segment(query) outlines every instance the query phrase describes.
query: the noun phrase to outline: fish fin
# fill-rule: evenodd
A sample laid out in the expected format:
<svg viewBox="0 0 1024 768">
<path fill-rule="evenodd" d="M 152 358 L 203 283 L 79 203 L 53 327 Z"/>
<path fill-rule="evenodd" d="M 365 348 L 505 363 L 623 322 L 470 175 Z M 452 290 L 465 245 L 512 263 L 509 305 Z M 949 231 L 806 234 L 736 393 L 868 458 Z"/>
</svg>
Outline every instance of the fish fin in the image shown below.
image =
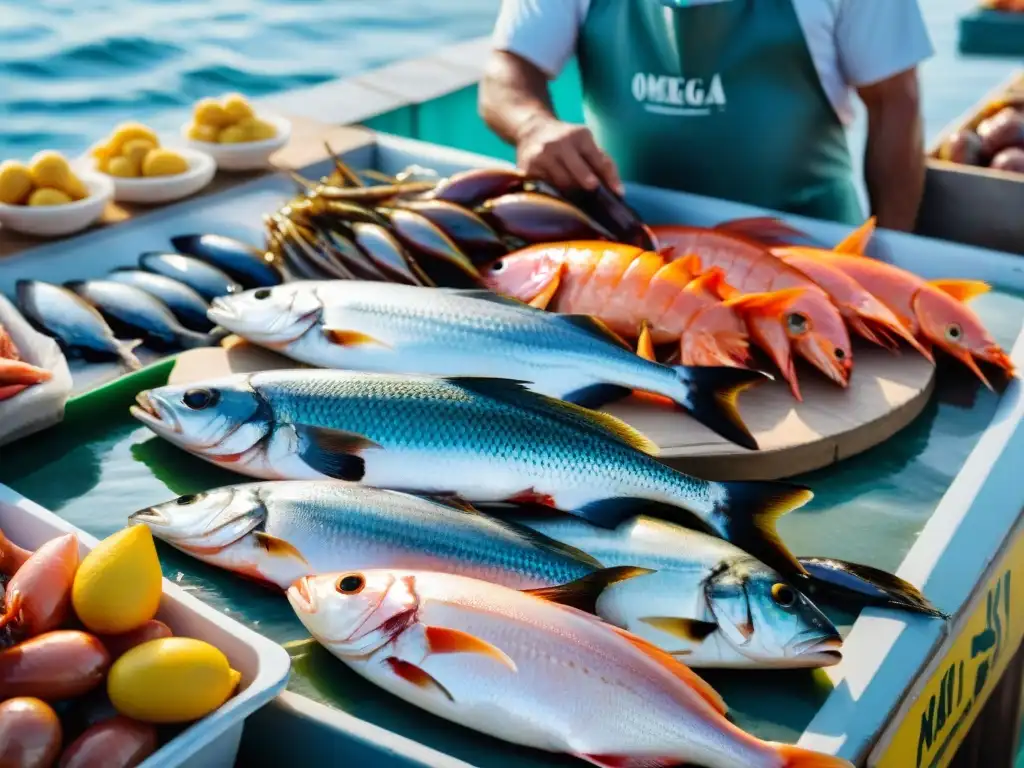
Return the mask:
<svg viewBox="0 0 1024 768">
<path fill-rule="evenodd" d="M 876 228 L 876 216 L 871 216 L 859 227 L 854 230 L 832 249 L 838 253 L 849 255 L 855 255 L 864 256 L 868 242 L 873 235 Z"/>
<path fill-rule="evenodd" d="M 743 310 L 751 310 L 770 315 L 784 312 L 795 300 L 809 290 L 809 286 L 801 286 L 777 291 L 748 294 L 736 295 L 723 301 L 724 305 Z"/>
<path fill-rule="evenodd" d="M 676 250 L 676 246 L 672 245 L 657 247 L 656 253 L 665 260 L 668 261 L 673 260 Z"/>
<path fill-rule="evenodd" d="M 774 747 L 782 761 L 780 768 L 854 768 L 854 764 L 842 758 L 808 750 L 793 745 L 770 742 L 766 742 Z"/>
<path fill-rule="evenodd" d="M 699 256 L 691 254 L 679 260 L 668 262 L 659 268 L 651 280 L 670 285 L 682 291 L 700 272 Z"/>
<path fill-rule="evenodd" d="M 719 527 L 719 535 L 784 574 L 804 574 L 804 569 L 781 540 L 776 529 L 777 520 L 784 514 L 803 506 L 813 498 L 813 492 L 807 487 L 794 484 L 760 481 L 720 483 L 724 498 L 716 504 L 716 517 L 723 521 Z"/>
<path fill-rule="evenodd" d="M 389 657 L 383 660 L 396 676 L 424 690 L 431 690 L 441 694 L 450 701 L 455 702 L 452 694 L 434 677 L 420 667 L 416 665 L 396 657 Z"/>
<path fill-rule="evenodd" d="M 558 321 L 571 325 L 595 337 L 609 341 L 620 347 L 632 350 L 631 346 L 618 334 L 609 328 L 604 322 L 590 315 L 570 314 L 560 314 L 555 316 Z"/>
<path fill-rule="evenodd" d="M 282 539 L 261 531 L 255 531 L 254 536 L 259 546 L 269 554 L 278 557 L 296 559 L 304 563 L 309 563 L 294 545 Z"/>
<path fill-rule="evenodd" d="M 798 559 L 810 578 L 806 589 L 801 585 L 801 590 L 813 595 L 820 593 L 826 597 L 832 597 L 860 609 L 869 605 L 881 605 L 900 608 L 913 612 L 940 618 L 949 617 L 931 603 L 916 586 L 893 574 L 870 566 L 828 558 L 808 557 Z"/>
<path fill-rule="evenodd" d="M 650 455 L 656 455 L 659 449 L 657 444 L 629 425 L 612 415 L 589 409 L 573 403 L 537 395 L 523 386 L 525 382 L 498 378 L 465 376 L 461 377 L 446 377 L 445 380 L 470 391 L 521 407 L 550 414 L 559 415 L 576 423 L 600 429 L 609 435 L 634 448 Z"/>
<path fill-rule="evenodd" d="M 362 457 L 358 455 L 362 450 L 382 447 L 378 444 L 361 435 L 344 431 L 305 425 L 295 425 L 294 428 L 299 439 L 299 456 L 313 469 L 335 479 L 351 481 L 360 481 L 365 473 L 365 463 Z"/>
<path fill-rule="evenodd" d="M 479 514 L 480 510 L 476 508 L 473 504 L 459 496 L 454 494 L 422 494 L 422 497 L 442 505 L 465 512 Z"/>
<path fill-rule="evenodd" d="M 611 629 L 672 673 L 695 692 L 719 714 L 724 715 L 728 714 L 728 707 L 720 695 L 704 680 L 684 664 L 662 649 L 639 637 L 612 625 Z"/>
<path fill-rule="evenodd" d="M 440 291 L 463 297 L 476 299 L 504 305 L 520 307 L 529 306 L 529 304 L 511 296 L 496 293 L 486 289 L 439 288 Z"/>
<path fill-rule="evenodd" d="M 742 235 L 768 245 L 787 245 L 797 241 L 813 241 L 812 237 L 806 233 L 787 224 L 779 218 L 770 216 L 748 217 L 723 222 L 713 228 Z"/>
<path fill-rule="evenodd" d="M 323 333 L 327 340 L 336 345 L 348 347 L 355 346 L 371 345 L 372 344 L 384 347 L 391 348 L 389 345 L 369 335 L 356 331 L 328 328 L 324 328 Z"/>
<path fill-rule="evenodd" d="M 684 640 L 697 643 L 701 642 L 719 628 L 717 623 L 685 618 L 652 616 L 639 618 L 640 621 L 656 629 Z"/>
<path fill-rule="evenodd" d="M 679 759 L 674 757 L 636 757 L 624 755 L 596 754 L 582 754 L 576 753 L 575 757 L 600 768 L 667 768 L 680 765 Z"/>
<path fill-rule="evenodd" d="M 642 358 L 656 363 L 656 356 L 650 330 L 650 324 L 643 320 L 637 344 L 637 354 Z"/>
<path fill-rule="evenodd" d="M 928 281 L 930 285 L 941 290 L 959 301 L 966 303 L 973 299 L 990 291 L 992 287 L 984 281 L 963 279 L 940 279 Z"/>
<path fill-rule="evenodd" d="M 503 651 L 491 644 L 471 634 L 455 629 L 437 626 L 427 626 L 425 630 L 428 655 L 438 654 L 469 653 L 488 657 L 496 661 L 509 669 L 513 672 L 517 672 L 517 667 L 514 661 Z"/>
<path fill-rule="evenodd" d="M 690 252 L 676 259 L 672 262 L 679 269 L 684 271 L 692 279 L 703 273 L 703 264 L 700 255 L 694 252 Z"/>
<path fill-rule="evenodd" d="M 596 409 L 608 403 L 617 401 L 630 396 L 633 392 L 630 388 L 612 384 L 599 383 L 577 389 L 561 396 L 560 399 L 588 409 Z"/>
<path fill-rule="evenodd" d="M 725 366 L 715 367 L 696 367 L 674 366 L 674 371 L 684 391 L 675 402 L 696 420 L 727 440 L 751 450 L 758 450 L 758 443 L 744 423 L 738 409 L 738 398 L 743 391 L 757 384 L 772 379 L 768 375 L 759 371 Z"/>
<path fill-rule="evenodd" d="M 564 264 L 559 264 L 552 274 L 544 284 L 539 292 L 529 303 L 530 306 L 539 309 L 546 309 L 559 289 L 564 268 Z"/>
<path fill-rule="evenodd" d="M 726 273 L 720 267 L 715 267 L 695 277 L 687 284 L 686 290 L 691 293 L 706 292 L 721 299 L 726 299 L 737 295 L 738 291 L 726 282 Z"/>
<path fill-rule="evenodd" d="M 651 569 L 629 566 L 616 566 L 595 571 L 571 582 L 556 586 L 523 590 L 527 594 L 592 614 L 597 615 L 596 601 L 610 585 L 640 576 L 655 573 Z"/>
<path fill-rule="evenodd" d="M 143 339 L 134 339 L 130 340 L 117 340 L 117 347 L 118 355 L 122 364 L 127 371 L 135 371 L 140 370 L 143 366 L 141 362 L 134 353 L 134 350 L 143 343 Z"/>
</svg>

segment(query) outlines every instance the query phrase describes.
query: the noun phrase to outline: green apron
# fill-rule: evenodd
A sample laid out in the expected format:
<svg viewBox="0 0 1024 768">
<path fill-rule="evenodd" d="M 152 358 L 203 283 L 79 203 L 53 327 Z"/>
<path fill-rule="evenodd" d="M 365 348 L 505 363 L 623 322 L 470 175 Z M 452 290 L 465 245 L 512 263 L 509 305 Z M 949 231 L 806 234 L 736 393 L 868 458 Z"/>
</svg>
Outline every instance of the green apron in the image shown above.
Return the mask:
<svg viewBox="0 0 1024 768">
<path fill-rule="evenodd" d="M 863 215 L 854 184 L 846 133 L 819 80 L 792 0 L 732 0 L 671 10 L 655 0 L 593 0 L 580 32 L 577 50 L 584 94 L 584 115 L 598 142 L 617 163 L 623 179 L 850 224 L 861 223 Z"/>
</svg>

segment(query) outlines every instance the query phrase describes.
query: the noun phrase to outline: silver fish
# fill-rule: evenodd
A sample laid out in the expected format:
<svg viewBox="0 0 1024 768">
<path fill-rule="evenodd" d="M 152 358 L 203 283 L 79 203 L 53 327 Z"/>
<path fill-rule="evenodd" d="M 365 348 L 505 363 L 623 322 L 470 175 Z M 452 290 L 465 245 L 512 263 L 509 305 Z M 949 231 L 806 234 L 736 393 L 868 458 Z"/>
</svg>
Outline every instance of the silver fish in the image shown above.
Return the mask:
<svg viewBox="0 0 1024 768">
<path fill-rule="evenodd" d="M 611 530 L 599 528 L 572 517 L 517 521 L 593 556 L 605 566 L 635 566 L 655 571 L 646 576 L 615 582 L 595 596 L 571 585 L 539 591 L 546 597 L 587 609 L 592 599 L 596 614 L 677 656 L 691 666 L 751 668 L 827 667 L 840 661 L 841 637 L 831 621 L 808 599 L 778 573 L 725 540 L 643 516 Z"/>
<path fill-rule="evenodd" d="M 534 393 L 509 380 L 465 377 L 447 379 L 306 369 L 241 374 L 201 383 L 168 386 L 140 393 L 131 413 L 163 438 L 213 463 L 262 479 L 341 479 L 379 487 L 438 495 L 455 495 L 473 502 L 533 502 L 570 512 L 609 528 L 643 512 L 672 522 L 693 523 L 693 517 L 763 561 L 784 571 L 803 571 L 774 533 L 775 517 L 808 501 L 814 494 L 802 486 L 765 482 L 708 482 L 677 472 L 651 456 L 657 449 L 646 437 L 616 418 Z"/>
<path fill-rule="evenodd" d="M 451 574 L 410 571 L 366 570 L 303 577 L 286 593 L 295 613 L 317 641 L 356 672 L 391 693 L 438 716 L 504 740 L 543 750 L 572 754 L 603 768 L 658 768 L 683 763 L 715 768 L 853 768 L 848 761 L 795 747 L 757 739 L 728 721 L 723 699 L 689 668 L 633 635 L 578 611 L 505 587 Z"/>
<path fill-rule="evenodd" d="M 282 272 L 266 252 L 233 238 L 215 234 L 190 234 L 171 237 L 171 243 L 176 251 L 197 258 L 215 266 L 245 287 L 252 288 L 279 284 L 283 282 Z"/>
<path fill-rule="evenodd" d="M 137 269 L 121 268 L 109 273 L 105 279 L 136 287 L 148 293 L 166 305 L 182 324 L 191 330 L 203 333 L 209 332 L 214 325 L 207 317 L 209 305 L 196 291 L 183 283 L 166 276 Z"/>
<path fill-rule="evenodd" d="M 344 280 L 299 282 L 215 299 L 209 312 L 210 320 L 257 344 L 270 347 L 298 361 L 325 368 L 447 376 L 497 376 L 525 381 L 536 392 L 593 408 L 642 390 L 665 396 L 711 430 L 746 448 L 757 449 L 757 442 L 744 425 L 735 405 L 739 392 L 768 377 L 759 372 L 731 367 L 673 367 L 642 359 L 604 325 L 589 316 L 552 314 L 485 290 L 436 289 L 405 285 Z"/>
<path fill-rule="evenodd" d="M 455 501 L 438 500 L 339 482 L 292 481 L 243 484 L 190 495 L 134 513 L 128 521 L 148 526 L 154 536 L 207 563 L 286 588 L 302 576 L 342 569 L 397 567 L 460 573 L 517 588 L 547 586 L 572 581 L 601 568 L 599 563 L 589 556 L 527 528 L 493 518 Z"/>
<path fill-rule="evenodd" d="M 118 329 L 125 335 L 143 337 L 145 345 L 160 351 L 182 348 L 186 349 L 209 346 L 215 343 L 214 337 L 186 329 L 165 305 L 149 293 L 131 285 L 109 280 L 72 281 L 65 286 L 94 306 L 114 328 Z"/>
<path fill-rule="evenodd" d="M 144 270 L 169 277 L 185 284 L 192 288 L 207 301 L 217 297 L 242 291 L 242 287 L 219 269 L 196 258 L 175 253 L 146 252 L 139 257 L 139 264 Z"/>
<path fill-rule="evenodd" d="M 127 341 L 118 340 L 107 322 L 95 308 L 73 292 L 63 287 L 32 280 L 19 280 L 16 285 L 17 301 L 18 308 L 37 329 L 56 339 L 69 356 L 78 356 L 90 361 L 118 361 L 128 370 L 138 370 L 143 366 L 131 350 L 143 342 L 140 338 Z"/>
</svg>

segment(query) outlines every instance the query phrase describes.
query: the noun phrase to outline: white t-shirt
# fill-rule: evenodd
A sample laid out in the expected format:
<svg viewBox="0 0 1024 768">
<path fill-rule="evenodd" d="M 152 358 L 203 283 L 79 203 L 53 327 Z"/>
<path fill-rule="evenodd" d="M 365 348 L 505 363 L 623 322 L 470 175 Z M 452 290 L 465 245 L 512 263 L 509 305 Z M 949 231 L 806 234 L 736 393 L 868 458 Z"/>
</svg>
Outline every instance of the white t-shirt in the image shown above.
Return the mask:
<svg viewBox="0 0 1024 768">
<path fill-rule="evenodd" d="M 792 0 L 822 85 L 836 112 L 844 123 L 851 123 L 854 116 L 851 97 L 853 89 L 879 82 L 915 66 L 932 56 L 934 50 L 917 0 Z M 575 52 L 578 31 L 588 12 L 591 0 L 503 0 L 493 37 L 493 48 L 513 53 L 531 62 L 552 78 L 558 75 Z M 652 2 L 656 0 L 627 0 L 631 2 Z"/>
</svg>

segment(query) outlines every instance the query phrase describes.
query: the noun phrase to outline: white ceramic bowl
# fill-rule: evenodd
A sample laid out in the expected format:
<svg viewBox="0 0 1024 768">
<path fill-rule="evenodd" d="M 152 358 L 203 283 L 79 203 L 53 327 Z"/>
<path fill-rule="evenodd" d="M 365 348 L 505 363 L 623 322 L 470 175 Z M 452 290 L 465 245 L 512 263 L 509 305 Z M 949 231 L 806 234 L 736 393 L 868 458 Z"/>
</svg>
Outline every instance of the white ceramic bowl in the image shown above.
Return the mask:
<svg viewBox="0 0 1024 768">
<path fill-rule="evenodd" d="M 270 156 L 288 143 L 291 133 L 291 122 L 283 117 L 275 116 L 261 116 L 277 129 L 277 135 L 271 139 L 233 144 L 223 144 L 198 141 L 187 138 L 189 124 L 182 125 L 181 134 L 186 146 L 208 154 L 214 158 L 218 169 L 228 171 L 241 171 L 262 169 L 268 167 Z"/>
<path fill-rule="evenodd" d="M 189 168 L 186 172 L 171 176 L 128 178 L 106 175 L 114 183 L 114 199 L 120 202 L 143 204 L 157 204 L 178 200 L 196 193 L 207 186 L 214 177 L 217 167 L 213 158 L 207 153 L 184 147 L 169 147 L 165 147 L 179 153 L 188 163 Z M 76 162 L 76 166 L 99 173 L 96 159 L 88 155 Z"/>
<path fill-rule="evenodd" d="M 31 206 L 0 204 L 0 225 L 21 233 L 44 237 L 60 237 L 86 229 L 100 219 L 107 204 L 113 197 L 114 185 L 109 176 L 91 171 L 78 171 L 77 175 L 90 192 L 89 196 L 82 200 L 63 205 L 30 207 Z"/>
</svg>

